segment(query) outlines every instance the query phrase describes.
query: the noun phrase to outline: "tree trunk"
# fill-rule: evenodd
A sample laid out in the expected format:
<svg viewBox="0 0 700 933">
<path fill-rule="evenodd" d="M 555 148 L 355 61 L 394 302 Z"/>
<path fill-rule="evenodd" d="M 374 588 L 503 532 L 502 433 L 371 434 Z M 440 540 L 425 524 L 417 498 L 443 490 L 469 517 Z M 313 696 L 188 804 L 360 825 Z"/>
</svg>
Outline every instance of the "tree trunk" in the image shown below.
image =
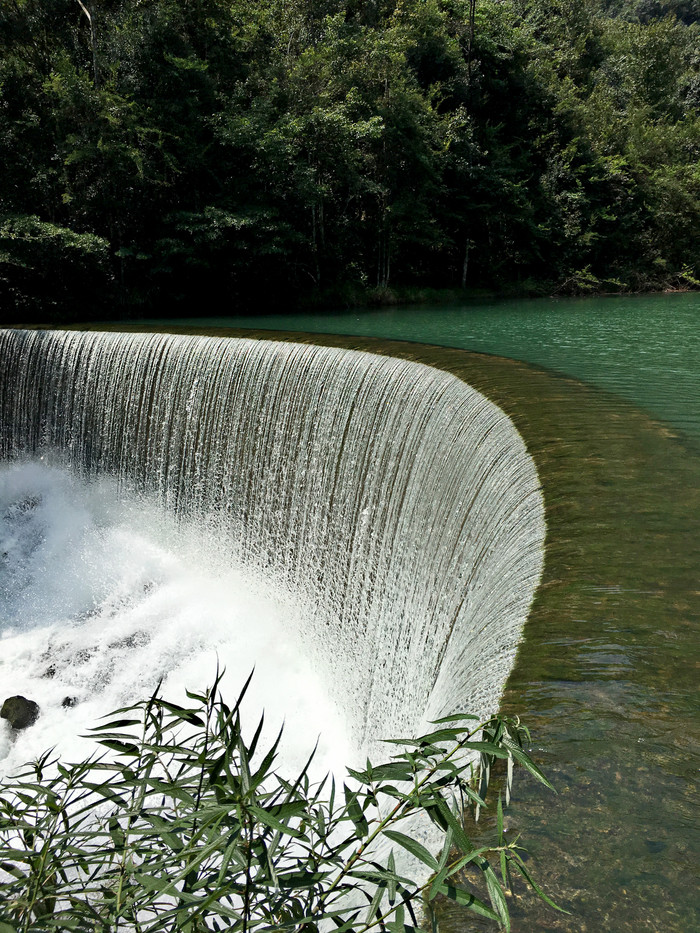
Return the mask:
<svg viewBox="0 0 700 933">
<path fill-rule="evenodd" d="M 473 50 L 475 31 L 475 18 L 476 4 L 477 0 L 469 0 L 468 36 L 467 55 L 467 78 L 469 82 L 471 81 L 472 61 Z"/>
<path fill-rule="evenodd" d="M 88 20 L 90 28 L 90 39 L 93 61 L 93 82 L 96 88 L 99 82 L 98 77 L 97 55 L 96 48 L 96 36 L 94 22 L 93 18 L 89 10 L 81 0 L 77 0 Z"/>
</svg>

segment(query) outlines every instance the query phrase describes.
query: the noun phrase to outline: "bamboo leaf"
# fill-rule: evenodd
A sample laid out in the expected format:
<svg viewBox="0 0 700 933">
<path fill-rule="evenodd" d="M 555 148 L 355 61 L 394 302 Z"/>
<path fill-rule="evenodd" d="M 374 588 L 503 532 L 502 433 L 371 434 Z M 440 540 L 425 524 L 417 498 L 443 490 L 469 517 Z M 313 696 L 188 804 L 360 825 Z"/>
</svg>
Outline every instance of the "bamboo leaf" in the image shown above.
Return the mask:
<svg viewBox="0 0 700 933">
<path fill-rule="evenodd" d="M 125 755 L 135 757 L 139 756 L 139 749 L 134 743 L 127 743 L 120 740 L 101 738 L 103 739 L 99 739 L 99 744 Z"/>
<path fill-rule="evenodd" d="M 404 929 L 405 913 L 403 904 L 399 904 L 396 908 L 394 918 L 386 924 L 390 933 L 405 933 Z"/>
<path fill-rule="evenodd" d="M 492 742 L 480 741 L 469 741 L 463 743 L 460 747 L 479 751 L 483 753 L 497 758 L 504 759 L 508 758 L 509 752 L 500 746 Z"/>
<path fill-rule="evenodd" d="M 498 879 L 490 864 L 484 860 L 481 866 L 486 880 L 487 888 L 492 905 L 496 911 L 507 933 L 510 933 L 510 920 L 507 902 L 505 894 L 498 881 Z"/>
<path fill-rule="evenodd" d="M 373 870 L 367 869 L 356 869 L 349 872 L 347 876 L 366 881 L 377 882 L 396 883 L 404 885 L 412 886 L 410 879 L 407 879 L 386 868 L 377 867 Z"/>
<path fill-rule="evenodd" d="M 560 912 L 569 915 L 572 913 L 558 905 L 550 898 L 549 898 L 537 884 L 518 856 L 509 859 L 509 863 L 515 866 L 516 870 L 521 874 L 541 899 L 550 906 Z"/>
<path fill-rule="evenodd" d="M 480 915 L 499 922 L 499 915 L 471 892 L 466 889 L 444 883 L 437 892 Z"/>
<path fill-rule="evenodd" d="M 439 795 L 432 804 L 438 811 L 452 831 L 452 837 L 454 842 L 463 854 L 468 854 L 475 848 L 464 831 L 461 821 L 454 815 L 443 798 Z"/>
<path fill-rule="evenodd" d="M 101 723 L 94 727 L 92 727 L 87 731 L 98 733 L 122 729 L 134 725 L 141 725 L 141 719 L 128 718 L 124 719 L 114 720 L 107 723 Z"/>
<path fill-rule="evenodd" d="M 277 819 L 271 814 L 263 808 L 256 806 L 251 806 L 247 809 L 254 817 L 268 827 L 277 831 L 284 835 L 299 839 L 306 839 L 307 837 L 297 829 L 291 827 Z"/>
<path fill-rule="evenodd" d="M 372 768 L 372 780 L 376 782 L 379 781 L 396 780 L 401 781 L 413 781 L 414 771 L 412 766 L 399 763 L 400 762 L 388 762 L 390 763 L 381 764 Z"/>
<path fill-rule="evenodd" d="M 362 838 L 368 834 L 369 828 L 368 823 L 357 801 L 357 793 L 352 791 L 344 784 L 344 793 L 346 804 L 346 810 L 349 818 L 355 827 L 357 834 Z"/>
<path fill-rule="evenodd" d="M 450 741 L 457 742 L 464 731 L 459 728 L 452 728 L 439 730 L 420 736 L 419 740 L 422 745 L 431 745 L 437 742 L 448 742 Z"/>
<path fill-rule="evenodd" d="M 386 892 L 386 886 L 382 884 L 376 885 L 376 890 L 367 912 L 364 924 L 369 925 L 374 918 L 380 916 L 380 905 Z"/>
<path fill-rule="evenodd" d="M 174 884 L 171 880 L 154 875 L 142 873 L 134 873 L 133 877 L 143 888 L 149 891 L 156 891 L 162 893 L 167 891 L 171 892 L 175 892 Z"/>
<path fill-rule="evenodd" d="M 15 864 L 7 862 L 0 862 L 0 870 L 1 870 L 9 874 L 22 881 L 26 880 L 28 876 Z"/>
<path fill-rule="evenodd" d="M 436 725 L 453 722 L 464 721 L 477 721 L 480 719 L 477 715 L 465 713 L 456 713 L 451 715 L 439 718 L 431 721 L 431 724 Z"/>
<path fill-rule="evenodd" d="M 521 764 L 544 785 L 556 793 L 554 786 L 549 781 L 543 773 L 524 750 L 510 739 L 504 739 L 504 745 L 516 760 Z"/>
<path fill-rule="evenodd" d="M 199 716 L 195 710 L 187 709 L 177 704 L 167 701 L 163 699 L 159 699 L 159 705 L 164 709 L 174 714 L 178 720 L 181 720 L 195 726 L 204 727 L 204 722 L 200 715 Z"/>
<path fill-rule="evenodd" d="M 438 863 L 434 856 L 418 841 L 400 832 L 393 830 L 384 830 L 383 833 L 387 838 L 401 846 L 411 854 L 422 862 L 434 871 L 438 871 L 439 867 Z"/>
<path fill-rule="evenodd" d="M 387 885 L 387 892 L 390 905 L 393 905 L 396 897 L 397 889 L 397 882 L 394 880 L 390 880 Z M 396 871 L 395 858 L 392 850 L 387 861 L 387 868 L 390 873 L 395 875 Z"/>
<path fill-rule="evenodd" d="M 280 888 L 285 889 L 303 889 L 313 887 L 328 878 L 331 873 L 327 871 L 313 872 L 301 871 L 295 872 L 284 872 L 277 875 Z"/>
<path fill-rule="evenodd" d="M 452 844 L 452 830 L 448 827 L 445 837 L 439 861 L 439 869 L 438 874 L 433 880 L 429 893 L 429 900 L 433 900 L 437 894 L 439 888 L 449 873 L 448 862 Z"/>
</svg>

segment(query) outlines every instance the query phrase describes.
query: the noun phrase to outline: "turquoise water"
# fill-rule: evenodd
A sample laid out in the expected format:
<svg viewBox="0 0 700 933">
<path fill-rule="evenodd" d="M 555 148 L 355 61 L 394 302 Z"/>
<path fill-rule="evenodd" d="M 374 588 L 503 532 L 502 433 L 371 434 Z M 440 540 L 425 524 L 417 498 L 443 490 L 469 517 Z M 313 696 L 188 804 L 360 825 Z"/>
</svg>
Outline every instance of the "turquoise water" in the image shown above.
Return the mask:
<svg viewBox="0 0 700 933">
<path fill-rule="evenodd" d="M 229 326 L 369 336 L 414 341 L 497 354 L 552 369 L 609 390 L 638 405 L 700 442 L 700 293 L 558 300 L 505 301 L 448 306 L 418 306 L 372 310 L 254 316 L 208 316 L 178 323 L 207 326 Z"/>
</svg>

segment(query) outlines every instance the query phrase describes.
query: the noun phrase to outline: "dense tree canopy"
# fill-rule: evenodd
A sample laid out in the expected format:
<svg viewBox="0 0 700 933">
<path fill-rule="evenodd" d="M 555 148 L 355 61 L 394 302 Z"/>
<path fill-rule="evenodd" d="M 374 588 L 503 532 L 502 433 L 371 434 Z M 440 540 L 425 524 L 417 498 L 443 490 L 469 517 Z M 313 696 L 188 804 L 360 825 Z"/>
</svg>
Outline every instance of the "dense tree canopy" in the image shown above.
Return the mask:
<svg viewBox="0 0 700 933">
<path fill-rule="evenodd" d="M 251 304 L 365 298 L 408 287 L 484 288 L 516 291 L 656 288 L 697 284 L 700 271 L 700 3 L 694 0 L 242 0 L 5 0 L 0 11 L 0 293 L 6 318 L 215 310 L 221 314 Z"/>
</svg>

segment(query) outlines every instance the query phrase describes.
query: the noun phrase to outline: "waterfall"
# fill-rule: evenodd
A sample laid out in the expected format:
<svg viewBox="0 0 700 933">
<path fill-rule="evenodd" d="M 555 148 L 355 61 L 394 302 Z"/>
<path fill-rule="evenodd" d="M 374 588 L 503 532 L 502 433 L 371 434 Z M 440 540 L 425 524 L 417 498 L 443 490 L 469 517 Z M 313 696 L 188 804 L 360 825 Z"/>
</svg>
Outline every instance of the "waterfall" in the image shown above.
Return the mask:
<svg viewBox="0 0 700 933">
<path fill-rule="evenodd" d="M 0 457 L 9 464 L 41 459 L 87 481 L 108 479 L 127 495 L 150 497 L 180 526 L 196 527 L 231 564 L 296 596 L 304 609 L 293 618 L 305 654 L 358 747 L 383 736 L 408 734 L 433 718 L 463 709 L 484 713 L 496 708 L 542 568 L 544 532 L 543 504 L 535 468 L 515 427 L 500 409 L 459 379 L 428 366 L 354 351 L 278 342 L 197 336 L 9 330 L 0 332 Z M 253 637 L 242 618 L 238 639 Z"/>
</svg>

